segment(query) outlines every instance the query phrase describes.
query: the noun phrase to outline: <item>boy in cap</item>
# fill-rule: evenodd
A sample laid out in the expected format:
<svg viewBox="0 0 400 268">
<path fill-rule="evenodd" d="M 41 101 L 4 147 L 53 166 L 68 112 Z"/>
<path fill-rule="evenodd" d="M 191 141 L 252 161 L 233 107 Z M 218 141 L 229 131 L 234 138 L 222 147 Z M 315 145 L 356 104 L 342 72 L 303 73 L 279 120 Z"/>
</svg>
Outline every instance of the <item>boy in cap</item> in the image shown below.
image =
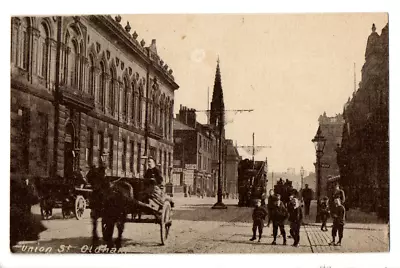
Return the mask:
<svg viewBox="0 0 400 268">
<path fill-rule="evenodd" d="M 261 241 L 264 224 L 264 221 L 267 215 L 267 213 L 266 209 L 262 206 L 261 205 L 261 200 L 259 199 L 257 199 L 255 205 L 252 216 L 253 220 L 253 229 L 252 227 L 253 234 L 252 238 L 249 240 L 252 241 L 256 240 L 256 236 L 257 228 L 259 233 L 259 238 L 258 242 L 260 242 Z"/>
<path fill-rule="evenodd" d="M 332 211 L 331 215 L 333 219 L 332 236 L 332 242 L 329 243 L 329 245 L 341 246 L 341 242 L 343 237 L 343 233 L 345 217 L 345 208 L 341 205 L 341 201 L 339 197 L 334 200 L 335 206 Z M 335 244 L 335 239 L 336 235 L 337 231 L 339 236 L 339 241 Z"/>
<path fill-rule="evenodd" d="M 271 213 L 271 217 L 273 224 L 273 235 L 274 241 L 273 239 L 272 245 L 276 245 L 276 239 L 278 231 L 278 227 L 283 237 L 283 245 L 286 245 L 286 233 L 284 227 L 284 222 L 287 217 L 288 213 L 286 208 L 282 201 L 281 200 L 281 195 L 277 194 L 274 199 L 274 206 L 272 209 Z"/>
<path fill-rule="evenodd" d="M 329 217 L 330 212 L 329 209 L 329 199 L 326 195 L 322 200 L 320 206 L 320 212 L 322 224 L 321 227 L 321 231 L 326 231 L 328 230 L 326 224 Z"/>
</svg>

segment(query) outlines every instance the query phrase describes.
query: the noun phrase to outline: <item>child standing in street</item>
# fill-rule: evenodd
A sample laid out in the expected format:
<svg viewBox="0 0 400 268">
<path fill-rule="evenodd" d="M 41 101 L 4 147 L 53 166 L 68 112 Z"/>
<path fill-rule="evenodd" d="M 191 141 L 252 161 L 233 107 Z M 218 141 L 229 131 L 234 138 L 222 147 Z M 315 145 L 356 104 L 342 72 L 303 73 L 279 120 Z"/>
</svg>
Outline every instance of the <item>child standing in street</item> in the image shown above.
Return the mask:
<svg viewBox="0 0 400 268">
<path fill-rule="evenodd" d="M 332 211 L 331 215 L 333 219 L 332 236 L 332 242 L 329 243 L 329 245 L 341 246 L 341 242 L 343 237 L 343 233 L 345 217 L 345 209 L 341 204 L 340 198 L 336 198 L 334 201 L 335 206 Z M 336 234 L 338 231 L 339 240 L 336 244 L 335 241 Z"/>
<path fill-rule="evenodd" d="M 321 227 L 321 231 L 326 231 L 328 230 L 326 224 L 330 214 L 329 207 L 329 201 L 328 197 L 325 196 L 321 201 L 320 208 L 320 212 L 322 224 Z"/>
<path fill-rule="evenodd" d="M 289 213 L 289 217 L 288 219 L 290 222 L 290 233 L 294 240 L 294 242 L 292 246 L 297 247 L 299 246 L 300 236 L 300 229 L 303 215 L 302 214 L 302 210 L 300 205 L 300 201 L 296 198 L 291 199 L 291 209 Z"/>
<path fill-rule="evenodd" d="M 286 233 L 284 227 L 284 222 L 288 215 L 287 210 L 285 206 L 281 200 L 281 197 L 278 193 L 274 199 L 274 206 L 272 209 L 271 213 L 271 217 L 273 224 L 273 235 L 274 241 L 273 239 L 272 245 L 276 245 L 276 239 L 278 231 L 278 227 L 283 237 L 283 245 L 286 245 L 287 241 L 286 240 Z"/>
<path fill-rule="evenodd" d="M 261 242 L 262 234 L 264 225 L 264 221 L 267 215 L 267 213 L 266 209 L 262 206 L 261 205 L 261 200 L 257 199 L 259 200 L 256 200 L 255 208 L 252 215 L 253 221 L 253 229 L 252 227 L 253 234 L 252 238 L 249 240 L 252 241 L 256 240 L 256 236 L 257 228 L 259 233 L 259 238 L 258 242 Z"/>
</svg>

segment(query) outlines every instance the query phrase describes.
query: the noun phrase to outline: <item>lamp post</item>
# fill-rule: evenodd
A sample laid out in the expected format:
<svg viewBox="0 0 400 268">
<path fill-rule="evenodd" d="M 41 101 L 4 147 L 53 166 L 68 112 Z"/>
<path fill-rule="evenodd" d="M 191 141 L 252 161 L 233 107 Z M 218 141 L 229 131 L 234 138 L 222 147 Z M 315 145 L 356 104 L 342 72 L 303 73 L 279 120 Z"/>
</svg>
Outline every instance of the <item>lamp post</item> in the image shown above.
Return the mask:
<svg viewBox="0 0 400 268">
<path fill-rule="evenodd" d="M 316 164 L 317 168 L 317 208 L 316 223 L 320 222 L 320 202 L 321 182 L 321 158 L 323 155 L 323 153 L 326 141 L 325 137 L 322 135 L 320 127 L 319 127 L 315 136 L 312 140 L 315 146 L 317 162 Z"/>
<path fill-rule="evenodd" d="M 303 189 L 303 180 L 305 171 L 302 165 L 300 170 L 301 180 L 301 189 Z"/>
<path fill-rule="evenodd" d="M 222 142 L 223 134 L 223 126 L 224 122 L 223 118 L 224 116 L 221 110 L 219 117 L 220 122 L 219 123 L 219 141 L 218 160 L 219 158 L 218 165 L 218 184 L 217 197 L 217 201 L 218 202 L 213 205 L 212 209 L 227 209 L 227 206 L 223 203 L 222 198 L 222 164 L 223 152 L 222 148 L 223 144 Z"/>
</svg>

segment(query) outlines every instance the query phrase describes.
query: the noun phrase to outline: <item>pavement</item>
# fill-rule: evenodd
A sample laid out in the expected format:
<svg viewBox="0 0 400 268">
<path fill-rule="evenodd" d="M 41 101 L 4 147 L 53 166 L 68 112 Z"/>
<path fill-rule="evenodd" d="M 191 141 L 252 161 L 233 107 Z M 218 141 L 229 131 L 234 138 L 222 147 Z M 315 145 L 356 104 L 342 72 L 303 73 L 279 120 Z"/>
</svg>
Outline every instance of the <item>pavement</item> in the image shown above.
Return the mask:
<svg viewBox="0 0 400 268">
<path fill-rule="evenodd" d="M 329 246 L 331 229 L 328 223 L 329 232 L 322 232 L 319 225 L 314 224 L 315 215 L 306 216 L 304 220 L 306 224 L 301 227 L 300 236 L 300 247 L 292 247 L 292 240 L 288 238 L 288 245 L 282 246 L 282 236 L 277 239 L 278 245 L 272 246 L 272 227 L 265 227 L 262 242 L 249 242 L 252 234 L 251 208 L 238 207 L 236 199 L 223 199 L 228 208 L 224 210 L 215 210 L 210 208 L 216 202 L 216 198 L 204 198 L 193 197 L 189 198 L 176 198 L 171 231 L 167 245 L 160 246 L 160 225 L 146 223 L 127 223 L 123 235 L 123 247 L 119 252 L 126 253 L 330 253 L 353 252 L 389 252 L 388 225 L 378 222 L 368 222 L 358 223 L 350 221 L 345 227 L 342 246 Z M 42 222 L 49 228 L 41 234 L 39 242 L 21 242 L 15 248 L 16 252 L 25 253 L 47 251 L 51 253 L 89 253 L 90 249 L 96 253 L 102 253 L 100 249 L 91 248 L 91 229 L 90 212 L 86 211 L 83 219 L 79 221 L 74 218 L 62 220 L 61 211 L 55 210 L 53 219 Z M 40 213 L 37 206 L 31 210 L 35 213 Z M 311 211 L 316 211 L 315 204 L 312 204 Z M 285 225 L 285 229 L 289 234 L 289 226 Z"/>
</svg>

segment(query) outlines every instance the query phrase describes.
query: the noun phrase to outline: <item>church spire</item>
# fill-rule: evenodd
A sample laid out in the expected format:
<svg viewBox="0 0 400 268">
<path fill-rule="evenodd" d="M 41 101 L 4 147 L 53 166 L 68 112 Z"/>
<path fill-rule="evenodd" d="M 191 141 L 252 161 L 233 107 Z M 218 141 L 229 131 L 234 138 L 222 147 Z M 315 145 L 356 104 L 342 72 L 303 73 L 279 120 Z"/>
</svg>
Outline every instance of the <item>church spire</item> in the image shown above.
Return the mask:
<svg viewBox="0 0 400 268">
<path fill-rule="evenodd" d="M 211 106 L 210 117 L 210 123 L 216 126 L 217 122 L 221 122 L 223 125 L 224 119 L 224 111 L 225 109 L 223 97 L 223 92 L 221 79 L 220 64 L 219 56 L 218 55 L 217 64 L 215 78 L 213 92 Z"/>
</svg>

